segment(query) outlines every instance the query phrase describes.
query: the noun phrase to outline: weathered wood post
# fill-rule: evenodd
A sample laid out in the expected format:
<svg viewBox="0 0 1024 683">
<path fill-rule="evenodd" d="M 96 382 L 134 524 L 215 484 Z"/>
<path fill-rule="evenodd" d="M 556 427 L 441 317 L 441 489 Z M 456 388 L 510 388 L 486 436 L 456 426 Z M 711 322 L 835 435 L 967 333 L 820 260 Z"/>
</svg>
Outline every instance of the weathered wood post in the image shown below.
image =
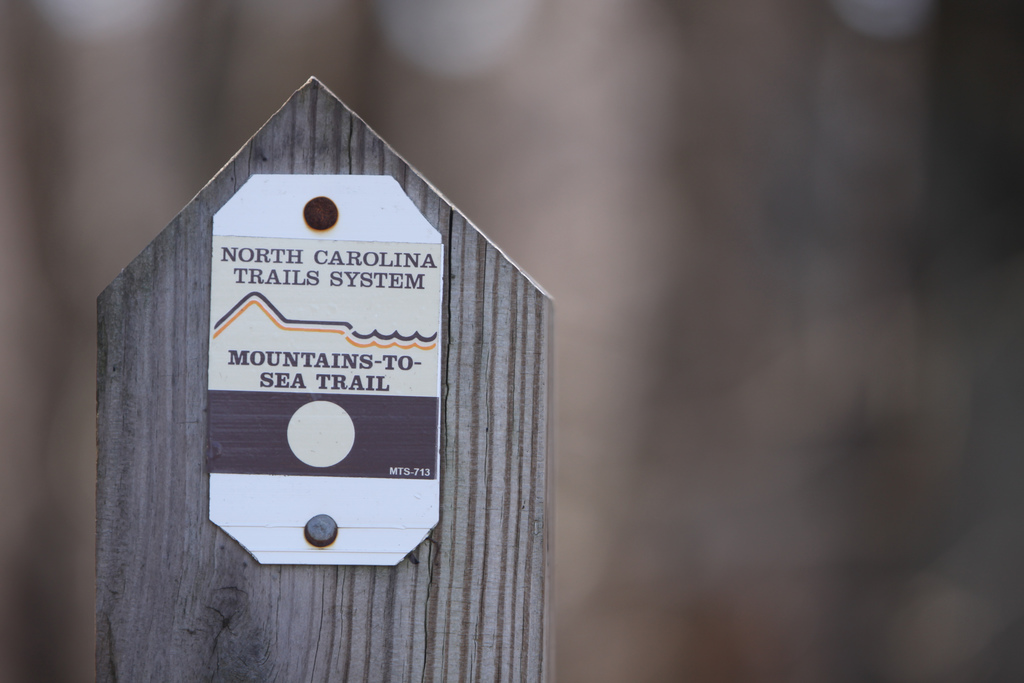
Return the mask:
<svg viewBox="0 0 1024 683">
<path fill-rule="evenodd" d="M 311 79 L 291 98 L 98 298 L 97 679 L 102 681 L 543 681 L 549 672 L 550 467 L 548 405 L 551 305 L 545 294 L 319 82 Z M 434 447 L 435 475 L 407 481 L 398 467 L 386 475 L 334 472 L 358 460 L 366 442 L 354 395 L 306 370 L 309 399 L 348 416 L 349 461 L 311 462 L 308 477 L 288 478 L 294 462 L 252 477 L 258 482 L 340 482 L 357 487 L 370 480 L 397 487 L 440 485 L 437 524 L 413 551 L 384 540 L 395 566 L 320 564 L 315 531 L 303 541 L 301 522 L 239 521 L 231 536 L 209 520 L 224 513 L 211 498 L 210 477 L 235 470 L 217 458 L 242 427 L 225 427 L 221 412 L 212 417 L 210 396 L 225 397 L 208 369 L 221 362 L 209 357 L 218 311 L 211 309 L 211 288 L 234 286 L 214 260 L 215 216 L 253 176 L 281 175 L 392 176 L 439 237 L 443 254 L 439 337 L 440 431 Z M 312 308 L 298 316 L 259 297 L 263 323 L 277 330 L 335 332 L 335 337 L 374 346 L 361 353 L 377 367 L 368 383 L 379 392 L 388 387 L 381 348 L 413 337 L 401 330 L 369 329 L 328 316 L 315 317 L 319 300 L 311 294 Z M 295 549 L 280 565 L 239 545 L 249 532 L 267 535 L 270 551 Z M 284 500 L 305 505 L 306 494 L 275 489 L 264 507 L 255 486 L 259 515 Z M 308 495 L 347 513 L 371 500 L 354 489 L 349 507 L 321 491 Z M 292 424 L 254 404 L 253 414 L 268 434 Z M 328 278 L 327 255 L 300 255 L 302 271 L 319 268 L 318 281 Z M 432 521 L 418 535 L 401 524 L 366 522 L 419 541 Z M 375 434 L 405 429 L 406 419 L 396 412 Z M 275 453 L 270 435 L 265 450 L 280 463 L 292 457 L 284 445 Z M 260 276 L 243 282 L 265 283 L 273 266 L 265 261 Z M 230 436 L 210 438 L 211 418 Z M 337 539 L 348 538 L 345 519 L 337 520 Z M 285 398 L 303 395 L 290 378 Z M 392 282 L 382 275 L 372 288 L 387 290 Z M 356 555 L 366 550 L 359 540 L 346 542 Z M 389 493 L 372 504 L 387 512 Z M 419 332 L 422 349 L 431 348 L 429 334 Z M 437 392 L 430 388 L 423 396 L 437 406 Z"/>
</svg>

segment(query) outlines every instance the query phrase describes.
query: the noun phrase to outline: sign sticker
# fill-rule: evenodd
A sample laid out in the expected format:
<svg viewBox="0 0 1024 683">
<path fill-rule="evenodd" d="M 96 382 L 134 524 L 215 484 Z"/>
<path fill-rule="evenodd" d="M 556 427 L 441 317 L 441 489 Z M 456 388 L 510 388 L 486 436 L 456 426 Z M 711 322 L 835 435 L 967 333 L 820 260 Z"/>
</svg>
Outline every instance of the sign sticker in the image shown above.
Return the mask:
<svg viewBox="0 0 1024 683">
<path fill-rule="evenodd" d="M 441 238 L 390 176 L 255 175 L 214 215 L 209 356 L 210 518 L 264 564 L 396 564 L 425 538 L 437 521 L 439 500 L 440 324 L 443 260 Z"/>
</svg>

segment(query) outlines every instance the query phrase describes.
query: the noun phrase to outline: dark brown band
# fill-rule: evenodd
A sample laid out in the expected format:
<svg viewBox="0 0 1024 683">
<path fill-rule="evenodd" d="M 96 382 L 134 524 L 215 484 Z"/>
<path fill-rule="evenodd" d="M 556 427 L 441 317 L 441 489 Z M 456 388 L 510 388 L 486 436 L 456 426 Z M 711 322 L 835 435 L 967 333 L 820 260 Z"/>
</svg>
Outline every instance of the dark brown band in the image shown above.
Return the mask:
<svg viewBox="0 0 1024 683">
<path fill-rule="evenodd" d="M 438 399 L 431 397 L 375 396 L 332 394 L 220 391 L 210 390 L 209 395 L 209 435 L 208 468 L 211 473 L 274 474 L 389 478 L 436 479 Z M 355 440 L 350 454 L 338 464 L 324 468 L 310 467 L 294 456 L 287 442 L 287 427 L 296 409 L 312 401 L 329 401 L 342 407 L 351 417 L 355 430 Z"/>
</svg>

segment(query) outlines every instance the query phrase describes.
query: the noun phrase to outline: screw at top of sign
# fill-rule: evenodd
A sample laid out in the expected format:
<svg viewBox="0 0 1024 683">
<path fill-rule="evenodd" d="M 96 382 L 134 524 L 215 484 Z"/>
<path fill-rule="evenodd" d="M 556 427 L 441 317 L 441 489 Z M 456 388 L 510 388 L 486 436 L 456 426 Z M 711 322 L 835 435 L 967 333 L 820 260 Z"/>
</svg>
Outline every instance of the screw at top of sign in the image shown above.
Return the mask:
<svg viewBox="0 0 1024 683">
<path fill-rule="evenodd" d="M 312 545 L 318 547 L 326 547 L 332 544 L 336 540 L 338 531 L 336 522 L 328 515 L 322 513 L 311 518 L 305 525 L 304 534 L 307 541 Z"/>
<path fill-rule="evenodd" d="M 303 216 L 306 223 L 310 228 L 319 231 L 324 231 L 334 227 L 337 223 L 339 215 L 338 209 L 336 205 L 330 198 L 324 196 L 320 196 L 312 199 L 307 202 L 303 210 Z"/>
</svg>

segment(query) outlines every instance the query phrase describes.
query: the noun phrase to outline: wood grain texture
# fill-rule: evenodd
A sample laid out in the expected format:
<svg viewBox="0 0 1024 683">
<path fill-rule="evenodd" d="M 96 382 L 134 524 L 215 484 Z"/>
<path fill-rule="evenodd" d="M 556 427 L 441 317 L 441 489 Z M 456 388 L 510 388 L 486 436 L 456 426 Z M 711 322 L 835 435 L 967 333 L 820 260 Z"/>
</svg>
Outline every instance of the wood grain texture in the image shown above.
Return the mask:
<svg viewBox="0 0 1024 683">
<path fill-rule="evenodd" d="M 99 297 L 97 547 L 97 679 L 109 681 L 542 681 L 550 668 L 547 579 L 550 559 L 548 400 L 551 307 L 548 298 L 363 123 L 314 79 L 305 84 Z M 418 564 L 408 558 L 394 568 L 261 566 L 207 519 L 208 479 L 204 461 L 207 438 L 207 354 L 212 215 L 254 173 L 324 173 L 389 174 L 396 178 L 444 240 L 447 258 L 442 345 L 441 518 L 432 535 L 417 550 Z"/>
</svg>

